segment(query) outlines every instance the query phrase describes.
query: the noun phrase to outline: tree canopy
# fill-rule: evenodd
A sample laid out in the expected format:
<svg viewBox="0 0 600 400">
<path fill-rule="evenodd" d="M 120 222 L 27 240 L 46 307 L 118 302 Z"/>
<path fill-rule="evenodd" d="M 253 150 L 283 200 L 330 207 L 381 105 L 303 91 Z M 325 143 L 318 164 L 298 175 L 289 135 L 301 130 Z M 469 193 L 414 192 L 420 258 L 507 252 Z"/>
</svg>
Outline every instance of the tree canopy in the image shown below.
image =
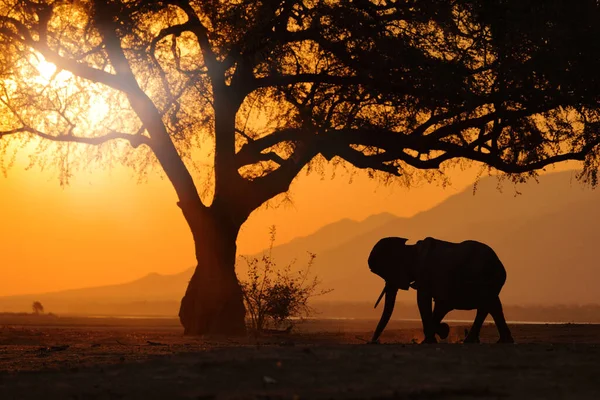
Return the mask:
<svg viewBox="0 0 600 400">
<path fill-rule="evenodd" d="M 596 146 L 598 115 L 598 43 L 588 40 L 598 33 L 598 4 L 594 1 L 569 2 L 503 1 L 284 1 L 280 0 L 250 1 L 4 1 L 1 6 L 0 31 L 2 90 L 2 136 L 17 136 L 21 144 L 35 137 L 65 143 L 103 144 L 101 151 L 62 144 L 38 159 L 41 163 L 56 162 L 67 180 L 73 167 L 91 157 L 100 160 L 110 158 L 142 170 L 161 158 L 181 157 L 189 163 L 203 137 L 216 141 L 216 157 L 223 160 L 223 173 L 255 182 L 264 189 L 256 204 L 284 189 L 299 170 L 317 155 L 345 160 L 358 167 L 401 175 L 408 167 L 439 168 L 445 161 L 459 157 L 479 161 L 506 172 L 523 172 L 569 158 L 581 159 Z M 235 137 L 215 136 L 215 102 L 221 95 L 235 112 Z M 128 140 L 132 147 L 105 144 L 114 139 Z M 51 143 L 36 142 L 40 155 Z M 16 150 L 3 141 L 3 154 Z M 586 166 L 590 172 L 595 164 L 591 156 Z"/>
</svg>

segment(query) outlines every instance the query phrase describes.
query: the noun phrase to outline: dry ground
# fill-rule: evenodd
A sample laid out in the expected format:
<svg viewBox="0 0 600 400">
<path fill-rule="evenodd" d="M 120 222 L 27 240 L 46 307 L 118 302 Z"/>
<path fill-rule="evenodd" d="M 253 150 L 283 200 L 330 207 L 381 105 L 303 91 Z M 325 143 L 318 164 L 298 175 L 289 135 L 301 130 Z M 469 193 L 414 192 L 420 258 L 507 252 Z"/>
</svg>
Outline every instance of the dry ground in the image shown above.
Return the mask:
<svg viewBox="0 0 600 400">
<path fill-rule="evenodd" d="M 175 321 L 72 320 L 62 319 L 53 326 L 17 325 L 4 325 L 0 318 L 0 399 L 344 399 L 489 399 L 512 398 L 535 399 L 600 399 L 600 325 L 512 325 L 517 345 L 495 345 L 496 333 L 493 325 L 485 325 L 481 345 L 446 343 L 435 345 L 416 345 L 411 343 L 421 338 L 417 323 L 391 322 L 382 339 L 383 345 L 366 345 L 363 340 L 369 336 L 377 321 L 315 321 L 306 323 L 297 334 L 238 339 L 196 338 L 184 337 Z M 456 342 L 463 337 L 464 326 L 454 324 L 449 342 Z"/>
</svg>

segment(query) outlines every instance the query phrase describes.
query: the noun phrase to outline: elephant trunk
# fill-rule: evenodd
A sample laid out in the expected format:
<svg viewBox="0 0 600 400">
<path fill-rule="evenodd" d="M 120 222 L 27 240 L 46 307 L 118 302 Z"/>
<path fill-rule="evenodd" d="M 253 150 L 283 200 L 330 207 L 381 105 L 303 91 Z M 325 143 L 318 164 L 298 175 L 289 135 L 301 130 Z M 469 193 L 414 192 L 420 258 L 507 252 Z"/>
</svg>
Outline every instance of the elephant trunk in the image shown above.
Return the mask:
<svg viewBox="0 0 600 400">
<path fill-rule="evenodd" d="M 374 333 L 371 341 L 376 342 L 388 323 L 393 311 L 395 305 L 396 297 L 398 289 L 390 286 L 391 285 L 386 285 L 382 294 L 382 296 L 385 292 L 385 301 L 383 313 Z M 381 296 L 377 302 L 376 307 L 382 297 Z"/>
</svg>

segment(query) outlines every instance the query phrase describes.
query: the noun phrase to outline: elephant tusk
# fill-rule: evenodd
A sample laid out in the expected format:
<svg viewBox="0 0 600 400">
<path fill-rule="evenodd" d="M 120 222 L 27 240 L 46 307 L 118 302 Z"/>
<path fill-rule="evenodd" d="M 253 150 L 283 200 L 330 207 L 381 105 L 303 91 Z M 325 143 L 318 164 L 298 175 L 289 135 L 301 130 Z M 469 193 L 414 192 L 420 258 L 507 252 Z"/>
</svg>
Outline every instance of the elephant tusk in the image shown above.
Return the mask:
<svg viewBox="0 0 600 400">
<path fill-rule="evenodd" d="M 378 308 L 377 307 L 384 295 L 386 290 L 386 288 L 385 286 L 381 293 L 375 304 L 374 309 Z"/>
</svg>

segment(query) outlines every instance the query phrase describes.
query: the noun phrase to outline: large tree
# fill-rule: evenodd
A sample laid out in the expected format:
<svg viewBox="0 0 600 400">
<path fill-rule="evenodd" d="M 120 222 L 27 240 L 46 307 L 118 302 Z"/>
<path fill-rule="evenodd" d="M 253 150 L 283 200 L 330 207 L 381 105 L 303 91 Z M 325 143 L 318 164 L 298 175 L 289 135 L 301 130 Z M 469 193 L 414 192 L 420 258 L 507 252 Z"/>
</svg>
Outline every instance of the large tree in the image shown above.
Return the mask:
<svg viewBox="0 0 600 400">
<path fill-rule="evenodd" d="M 193 235 L 198 264 L 181 304 L 180 318 L 187 334 L 243 332 L 245 307 L 234 271 L 237 233 L 254 209 L 287 190 L 299 172 L 322 159 L 393 176 L 409 176 L 416 170 L 438 170 L 454 160 L 471 160 L 509 174 L 533 173 L 548 164 L 569 159 L 584 160 L 584 176 L 595 179 L 599 118 L 599 43 L 585 39 L 599 37 L 599 8 L 595 0 L 542 2 L 515 0 L 466 1 L 418 0 L 280 0 L 192 1 L 92 0 L 66 1 L 1 0 L 0 5 L 0 152 L 4 165 L 23 147 L 33 147 L 34 162 L 57 165 L 65 182 L 74 169 L 93 160 L 104 164 L 120 162 L 143 174 L 151 165 L 159 165 L 174 187 L 182 213 Z"/>
</svg>

